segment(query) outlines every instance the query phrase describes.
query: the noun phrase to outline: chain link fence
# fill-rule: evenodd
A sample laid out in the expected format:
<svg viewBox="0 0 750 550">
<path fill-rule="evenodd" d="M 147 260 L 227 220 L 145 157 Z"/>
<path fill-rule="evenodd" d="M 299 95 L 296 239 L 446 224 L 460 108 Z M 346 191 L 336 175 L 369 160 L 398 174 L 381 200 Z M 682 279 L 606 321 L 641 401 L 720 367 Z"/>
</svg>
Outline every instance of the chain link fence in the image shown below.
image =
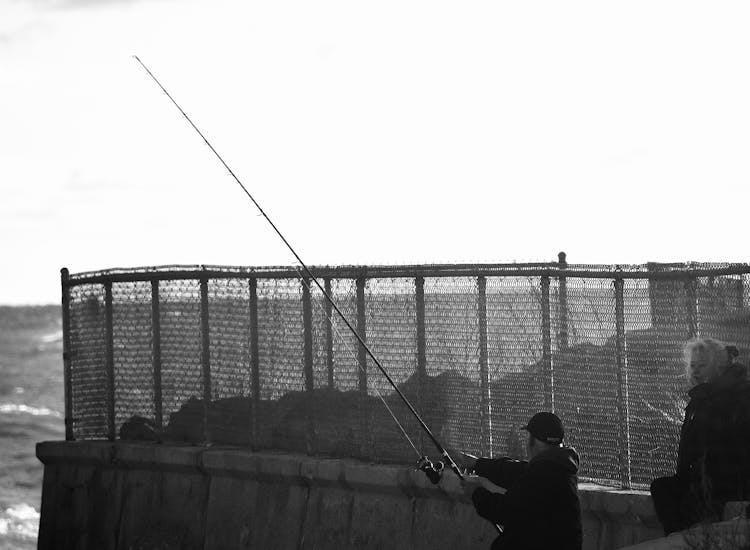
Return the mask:
<svg viewBox="0 0 750 550">
<path fill-rule="evenodd" d="M 746 362 L 750 348 L 749 264 L 652 264 L 632 266 L 568 265 L 562 253 L 558 262 L 536 264 L 337 267 L 312 268 L 317 283 L 293 268 L 166 267 L 104 271 L 71 275 L 62 271 L 67 439 L 143 439 L 190 444 L 235 445 L 324 456 L 351 457 L 382 463 L 409 462 L 435 450 L 416 420 L 346 324 L 357 331 L 442 445 L 453 455 L 461 450 L 483 455 L 524 457 L 526 420 L 538 410 L 554 410 L 564 420 L 568 441 L 582 456 L 580 479 L 625 488 L 643 488 L 655 477 L 673 472 L 687 389 L 681 350 L 687 338 L 707 335 L 737 344 Z M 347 321 L 336 313 L 322 291 L 331 297 Z"/>
</svg>

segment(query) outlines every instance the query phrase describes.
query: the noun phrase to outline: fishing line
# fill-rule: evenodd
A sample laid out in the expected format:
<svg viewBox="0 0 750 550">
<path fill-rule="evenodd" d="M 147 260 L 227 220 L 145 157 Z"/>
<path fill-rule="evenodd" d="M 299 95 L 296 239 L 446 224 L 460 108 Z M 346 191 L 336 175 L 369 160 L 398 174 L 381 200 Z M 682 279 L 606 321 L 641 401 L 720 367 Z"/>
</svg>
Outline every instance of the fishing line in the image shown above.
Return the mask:
<svg viewBox="0 0 750 550">
<path fill-rule="evenodd" d="M 314 300 L 317 306 L 322 312 L 323 316 L 327 318 L 340 344 L 345 344 L 342 346 L 350 355 L 354 362 L 362 373 L 367 374 L 366 370 L 360 363 L 358 359 L 355 355 L 351 347 L 346 345 L 335 319 L 327 314 L 322 305 L 318 300 Z M 418 457 L 424 456 L 415 445 L 403 426 L 398 419 L 380 392 L 377 387 L 373 386 L 372 388 L 383 404 L 402 433 L 416 453 Z M 311 291 L 311 286 L 298 270 L 298 277 L 307 288 Z"/>
</svg>

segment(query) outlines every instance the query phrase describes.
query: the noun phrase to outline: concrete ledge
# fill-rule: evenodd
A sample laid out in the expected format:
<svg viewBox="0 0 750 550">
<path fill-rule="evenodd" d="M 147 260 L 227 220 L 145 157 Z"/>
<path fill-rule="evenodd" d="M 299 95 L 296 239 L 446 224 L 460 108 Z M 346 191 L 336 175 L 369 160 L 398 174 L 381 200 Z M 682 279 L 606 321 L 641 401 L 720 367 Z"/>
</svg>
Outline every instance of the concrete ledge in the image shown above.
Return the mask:
<svg viewBox="0 0 750 550">
<path fill-rule="evenodd" d="M 495 535 L 493 527 L 476 515 L 468 498 L 463 495 L 458 478 L 448 471 L 438 487 L 411 466 L 375 465 L 348 459 L 330 459 L 271 452 L 255 453 L 243 448 L 180 446 L 129 442 L 89 441 L 81 442 L 44 442 L 37 445 L 37 457 L 46 465 L 39 548 L 127 548 L 145 534 L 167 532 L 180 539 L 180 548 L 308 548 L 338 548 L 342 547 L 375 548 L 425 548 L 488 547 Z M 621 491 L 590 484 L 579 485 L 584 525 L 585 549 L 614 549 L 661 536 L 647 492 Z M 97 536 L 86 535 L 90 544 L 81 543 L 80 536 L 93 529 Z M 63 511 L 75 499 L 74 512 Z M 96 527 L 97 522 L 107 526 L 106 534 Z M 78 541 L 69 546 L 54 541 Z"/>
<path fill-rule="evenodd" d="M 633 490 L 620 490 L 594 484 L 580 483 L 579 488 L 581 503 L 583 509 L 609 515 L 614 517 L 649 518 L 656 517 L 649 492 Z"/>
<path fill-rule="evenodd" d="M 623 550 L 739 550 L 748 547 L 750 528 L 750 521 L 743 517 L 714 523 L 700 524 L 678 533 L 674 533 L 667 537 L 661 537 L 632 546 Z"/>
</svg>

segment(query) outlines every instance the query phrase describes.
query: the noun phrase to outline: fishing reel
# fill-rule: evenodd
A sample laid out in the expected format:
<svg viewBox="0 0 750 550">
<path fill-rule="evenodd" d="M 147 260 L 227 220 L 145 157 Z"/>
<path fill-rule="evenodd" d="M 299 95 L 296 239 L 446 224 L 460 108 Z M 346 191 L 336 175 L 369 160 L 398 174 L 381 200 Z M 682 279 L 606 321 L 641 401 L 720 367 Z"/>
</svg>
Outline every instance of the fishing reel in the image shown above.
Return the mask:
<svg viewBox="0 0 750 550">
<path fill-rule="evenodd" d="M 444 463 L 441 461 L 432 462 L 427 456 L 422 456 L 417 460 L 416 469 L 424 472 L 428 478 L 433 484 L 437 484 L 440 482 L 444 468 Z"/>
</svg>

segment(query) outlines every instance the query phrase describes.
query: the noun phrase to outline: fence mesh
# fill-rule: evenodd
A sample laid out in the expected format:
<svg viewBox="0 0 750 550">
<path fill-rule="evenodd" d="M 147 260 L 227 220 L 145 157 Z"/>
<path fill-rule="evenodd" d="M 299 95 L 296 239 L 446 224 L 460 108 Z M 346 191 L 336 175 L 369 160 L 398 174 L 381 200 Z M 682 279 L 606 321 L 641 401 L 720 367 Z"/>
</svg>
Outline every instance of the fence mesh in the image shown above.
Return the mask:
<svg viewBox="0 0 750 550">
<path fill-rule="evenodd" d="M 208 281 L 209 333 L 209 360 L 212 408 L 209 418 L 209 432 L 212 442 L 219 443 L 251 444 L 251 408 L 252 382 L 250 366 L 250 350 L 249 346 L 250 322 L 249 308 L 250 304 L 250 290 L 248 281 L 233 279 L 214 279 Z"/>
<path fill-rule="evenodd" d="M 151 341 L 151 285 L 147 282 L 125 282 L 112 284 L 112 314 L 115 426 L 120 426 L 132 416 L 136 415 L 146 418 L 155 418 L 155 405 L 153 367 Z"/>
<path fill-rule="evenodd" d="M 161 281 L 159 293 L 159 319 L 160 333 L 162 401 L 165 435 L 171 439 L 199 443 L 206 441 L 206 434 L 203 379 L 201 370 L 202 352 L 200 285 L 198 280 L 183 280 L 179 281 Z"/>
<path fill-rule="evenodd" d="M 749 265 L 721 264 L 654 264 L 622 267 L 538 264 L 531 266 L 414 266 L 398 268 L 317 268 L 318 281 L 443 446 L 452 454 L 462 450 L 484 455 L 524 456 L 524 424 L 536 410 L 556 410 L 566 426 L 567 439 L 582 455 L 580 478 L 616 486 L 641 487 L 674 468 L 687 388 L 680 349 L 687 339 L 701 334 L 737 344 L 745 361 L 750 349 Z M 237 445 L 388 462 L 413 461 L 418 455 L 435 453 L 424 431 L 313 280 L 303 279 L 295 269 L 201 268 L 159 268 L 77 274 L 64 278 L 66 373 L 70 389 L 68 419 L 74 439 L 154 438 L 161 441 Z"/>
</svg>

